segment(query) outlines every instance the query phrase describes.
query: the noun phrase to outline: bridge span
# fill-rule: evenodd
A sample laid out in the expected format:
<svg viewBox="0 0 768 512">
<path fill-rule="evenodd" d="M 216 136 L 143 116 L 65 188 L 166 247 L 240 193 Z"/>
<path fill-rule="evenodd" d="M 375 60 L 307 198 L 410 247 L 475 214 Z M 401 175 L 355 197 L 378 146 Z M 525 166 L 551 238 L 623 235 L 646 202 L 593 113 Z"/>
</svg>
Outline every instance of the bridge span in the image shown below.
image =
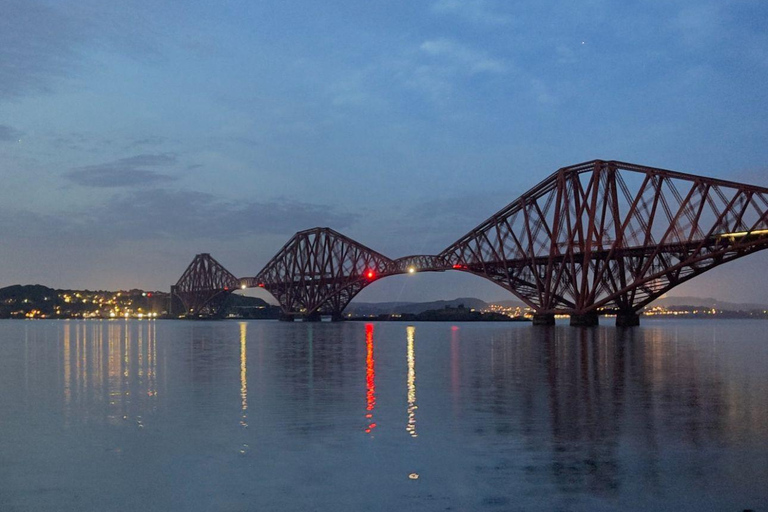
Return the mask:
<svg viewBox="0 0 768 512">
<path fill-rule="evenodd" d="M 254 277 L 237 278 L 208 254 L 198 254 L 171 291 L 189 315 L 215 315 L 228 294 L 238 288 L 263 287 L 279 302 L 284 319 L 318 320 L 322 314 L 339 320 L 350 301 L 371 282 L 393 275 L 420 272 L 463 271 L 493 281 L 535 310 L 534 325 L 553 325 L 555 314 L 570 314 L 572 325 L 596 325 L 600 314 L 615 314 L 617 326 L 639 325 L 639 310 L 674 287 L 720 265 L 768 247 L 768 188 L 615 161 L 597 160 L 561 168 L 436 255 L 416 255 L 392 259 L 330 228 L 314 228 L 296 233 Z"/>
</svg>

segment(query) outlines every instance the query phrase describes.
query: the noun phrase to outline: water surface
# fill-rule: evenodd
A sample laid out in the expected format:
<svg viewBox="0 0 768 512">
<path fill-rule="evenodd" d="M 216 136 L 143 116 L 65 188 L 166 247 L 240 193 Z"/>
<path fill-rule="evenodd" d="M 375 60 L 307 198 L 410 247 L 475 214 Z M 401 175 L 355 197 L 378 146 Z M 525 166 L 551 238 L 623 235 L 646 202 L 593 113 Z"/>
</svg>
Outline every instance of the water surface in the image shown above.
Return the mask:
<svg viewBox="0 0 768 512">
<path fill-rule="evenodd" d="M 525 324 L 371 323 L 328 323 L 119 321 L 0 321 L 0 511 L 41 511 L 436 510 L 768 510 L 768 323 L 760 321 L 646 321 L 640 329 L 535 327 Z"/>
</svg>

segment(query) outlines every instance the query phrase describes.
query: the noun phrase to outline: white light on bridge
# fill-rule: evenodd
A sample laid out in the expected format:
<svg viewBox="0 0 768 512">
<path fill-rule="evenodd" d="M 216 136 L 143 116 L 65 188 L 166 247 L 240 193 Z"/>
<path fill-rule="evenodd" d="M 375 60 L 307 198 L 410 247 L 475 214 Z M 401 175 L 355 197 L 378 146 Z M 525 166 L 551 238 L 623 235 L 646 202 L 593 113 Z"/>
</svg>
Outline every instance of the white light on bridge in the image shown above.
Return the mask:
<svg viewBox="0 0 768 512">
<path fill-rule="evenodd" d="M 415 267 L 412 266 L 408 268 L 408 272 L 412 274 L 416 272 L 416 271 Z"/>
<path fill-rule="evenodd" d="M 247 288 L 246 284 L 242 284 L 241 287 L 241 289 L 245 289 Z"/>
<path fill-rule="evenodd" d="M 717 235 L 718 237 L 723 238 L 730 238 L 732 239 L 738 237 L 744 237 L 748 235 L 764 235 L 768 234 L 768 229 L 764 229 L 762 230 L 758 230 L 737 232 L 725 233 Z"/>
</svg>

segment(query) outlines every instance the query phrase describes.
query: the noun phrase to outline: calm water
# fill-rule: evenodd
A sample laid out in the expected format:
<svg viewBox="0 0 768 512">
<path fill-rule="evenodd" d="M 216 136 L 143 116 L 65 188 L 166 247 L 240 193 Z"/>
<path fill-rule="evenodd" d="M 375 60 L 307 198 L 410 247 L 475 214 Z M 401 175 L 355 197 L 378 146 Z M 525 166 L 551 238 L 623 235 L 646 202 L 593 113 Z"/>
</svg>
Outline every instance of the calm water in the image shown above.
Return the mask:
<svg viewBox="0 0 768 512">
<path fill-rule="evenodd" d="M 535 328 L 519 324 L 374 323 L 310 324 L 269 322 L 148 322 L 116 321 L 0 321 L 0 511 L 31 511 L 450 510 L 768 510 L 768 321 L 647 321 L 638 329 Z"/>
</svg>

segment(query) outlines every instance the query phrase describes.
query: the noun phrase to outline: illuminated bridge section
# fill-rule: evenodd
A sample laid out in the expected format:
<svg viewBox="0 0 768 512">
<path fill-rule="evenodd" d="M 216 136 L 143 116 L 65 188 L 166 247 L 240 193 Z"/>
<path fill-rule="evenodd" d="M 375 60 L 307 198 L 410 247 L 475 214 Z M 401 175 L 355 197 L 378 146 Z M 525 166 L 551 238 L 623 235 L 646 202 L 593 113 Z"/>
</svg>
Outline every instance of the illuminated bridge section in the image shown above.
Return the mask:
<svg viewBox="0 0 768 512">
<path fill-rule="evenodd" d="M 285 319 L 315 320 L 325 313 L 337 320 L 354 296 L 377 279 L 398 274 L 460 270 L 488 279 L 511 292 L 536 311 L 535 323 L 554 324 L 554 314 L 569 314 L 573 325 L 595 325 L 599 314 L 616 314 L 618 325 L 637 325 L 639 310 L 672 288 L 722 264 L 768 247 L 768 189 L 754 186 L 621 162 L 596 160 L 560 169 L 436 255 L 413 255 L 393 260 L 329 228 L 315 228 L 296 233 L 255 277 L 236 279 L 207 255 L 189 268 L 175 288 L 188 310 L 213 309 L 214 302 L 235 287 L 263 287 L 279 301 Z M 203 267 L 190 273 L 194 265 Z"/>
<path fill-rule="evenodd" d="M 353 297 L 369 284 L 387 273 L 394 262 L 389 258 L 329 228 L 315 228 L 296 233 L 255 277 L 241 280 L 241 285 L 263 287 L 279 301 L 286 321 L 298 316 L 313 321 L 326 313 L 337 319 Z"/>
<path fill-rule="evenodd" d="M 451 265 L 444 259 L 440 256 L 428 255 L 414 255 L 395 259 L 387 269 L 386 274 L 391 275 L 422 272 L 440 272 L 451 269 Z"/>
<path fill-rule="evenodd" d="M 489 279 L 510 291 L 539 313 L 541 323 L 553 323 L 555 313 L 571 314 L 572 323 L 589 325 L 596 323 L 598 313 L 616 313 L 620 324 L 637 324 L 637 311 L 674 287 L 721 264 L 768 247 L 768 189 L 620 162 L 599 160 L 561 169 L 461 238 L 440 254 L 443 258 L 467 271 Z"/>
<path fill-rule="evenodd" d="M 445 260 L 439 256 L 427 255 L 413 255 L 393 260 L 329 228 L 315 228 L 297 233 L 267 264 L 255 277 L 239 279 L 240 288 L 261 287 L 270 292 L 280 303 L 285 321 L 300 317 L 306 320 L 317 320 L 323 315 L 329 315 L 334 319 L 341 319 L 342 313 L 351 300 L 364 288 L 379 279 L 393 275 L 432 271 L 443 271 L 450 268 Z"/>
<path fill-rule="evenodd" d="M 728 239 L 732 242 L 734 242 L 738 239 L 742 240 L 750 238 L 761 237 L 768 236 L 768 230 L 764 229 L 757 229 L 759 230 L 725 233 L 721 233 L 714 236 L 720 239 Z"/>
</svg>

